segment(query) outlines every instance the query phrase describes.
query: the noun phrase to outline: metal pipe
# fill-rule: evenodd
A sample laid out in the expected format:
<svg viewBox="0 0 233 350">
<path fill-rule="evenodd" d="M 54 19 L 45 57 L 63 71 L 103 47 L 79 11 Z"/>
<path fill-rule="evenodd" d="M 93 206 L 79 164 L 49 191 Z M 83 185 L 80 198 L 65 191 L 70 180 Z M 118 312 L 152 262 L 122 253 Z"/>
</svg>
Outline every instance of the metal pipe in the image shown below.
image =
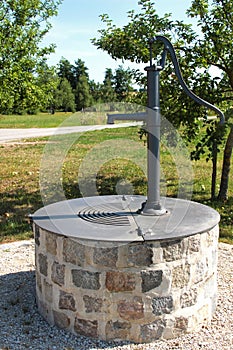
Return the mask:
<svg viewBox="0 0 233 350">
<path fill-rule="evenodd" d="M 160 197 L 160 134 L 161 118 L 160 105 L 159 82 L 159 71 L 164 67 L 152 65 L 144 69 L 147 71 L 147 93 L 148 99 L 147 104 L 148 108 L 147 113 L 147 171 L 148 184 L 147 195 L 147 201 L 143 205 L 140 211 L 141 214 L 146 215 L 162 215 L 167 211 L 161 206 Z M 162 60 L 165 62 L 164 54 Z"/>
<path fill-rule="evenodd" d="M 107 124 L 114 124 L 114 121 L 117 120 L 122 120 L 139 121 L 145 121 L 147 116 L 147 114 L 145 113 L 133 113 L 129 114 L 107 114 Z"/>
</svg>

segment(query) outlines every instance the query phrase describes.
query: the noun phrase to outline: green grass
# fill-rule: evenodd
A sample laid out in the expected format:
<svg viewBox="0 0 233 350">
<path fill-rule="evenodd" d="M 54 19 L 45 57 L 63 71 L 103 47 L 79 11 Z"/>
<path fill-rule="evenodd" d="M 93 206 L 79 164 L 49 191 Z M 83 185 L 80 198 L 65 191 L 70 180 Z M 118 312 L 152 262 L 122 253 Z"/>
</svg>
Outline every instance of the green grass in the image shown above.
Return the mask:
<svg viewBox="0 0 233 350">
<path fill-rule="evenodd" d="M 79 112 L 73 113 L 69 112 L 67 113 L 61 112 L 57 112 L 53 115 L 49 113 L 39 113 L 36 115 L 0 115 L 0 128 L 45 128 L 56 127 L 63 123 L 65 127 L 66 126 L 92 125 L 97 124 L 102 124 L 106 123 L 106 114 L 103 112 L 84 112 L 86 113 Z"/>
<path fill-rule="evenodd" d="M 143 141 L 139 140 L 136 127 L 126 128 L 110 129 L 85 133 L 81 135 L 76 135 L 77 139 L 69 150 L 64 160 L 62 178 L 63 188 L 67 199 L 80 197 L 80 189 L 78 185 L 78 172 L 81 171 L 80 165 L 86 164 L 91 166 L 90 170 L 97 169 L 96 186 L 99 195 L 112 194 L 118 193 L 122 187 L 127 191 L 129 190 L 135 194 L 145 195 L 147 186 L 146 179 L 140 165 L 144 154 L 146 150 Z M 41 138 L 17 143 L 0 145 L 1 160 L 0 179 L 0 194 L 1 198 L 0 217 L 0 242 L 4 242 L 25 239 L 33 237 L 28 216 L 42 206 L 39 184 L 40 161 L 48 138 Z M 215 208 L 219 211 L 222 217 L 220 227 L 221 241 L 233 244 L 233 184 L 231 179 L 229 186 L 229 200 L 225 203 L 213 202 L 209 201 L 210 193 L 211 165 L 203 160 L 193 163 L 194 171 L 193 190 L 192 199 Z M 161 162 L 162 176 L 161 190 L 164 195 L 176 197 L 178 188 L 178 171 L 174 161 L 168 149 L 162 145 L 161 150 Z M 85 169 L 83 178 L 87 183 L 88 189 L 88 173 Z M 55 146 L 62 136 L 52 139 Z M 111 151 L 117 158 L 111 160 Z M 219 169 L 221 166 L 221 155 L 219 161 Z M 132 149 L 132 153 L 128 153 L 128 149 Z"/>
</svg>

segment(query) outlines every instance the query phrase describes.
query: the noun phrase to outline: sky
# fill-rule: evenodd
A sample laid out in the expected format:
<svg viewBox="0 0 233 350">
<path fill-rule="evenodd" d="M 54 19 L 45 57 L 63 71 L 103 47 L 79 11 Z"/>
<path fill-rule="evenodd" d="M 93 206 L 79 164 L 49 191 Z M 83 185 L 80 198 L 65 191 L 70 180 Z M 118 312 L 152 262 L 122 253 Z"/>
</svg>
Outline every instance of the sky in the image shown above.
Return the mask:
<svg viewBox="0 0 233 350">
<path fill-rule="evenodd" d="M 128 23 L 127 12 L 131 10 L 135 10 L 135 12 L 139 12 L 138 0 L 63 0 L 63 4 L 59 6 L 58 16 L 51 18 L 52 27 L 43 42 L 43 46 L 53 42 L 56 46 L 56 52 L 50 55 L 48 61 L 49 65 L 56 65 L 60 60 L 63 57 L 69 60 L 72 65 L 79 58 L 84 61 L 88 71 L 90 79 L 99 82 L 103 82 L 106 68 L 112 68 L 113 72 L 118 66 L 122 64 L 121 60 L 114 61 L 107 53 L 97 49 L 91 42 L 90 39 L 99 36 L 98 30 L 105 27 L 99 16 L 106 13 L 113 21 L 117 26 L 122 26 Z M 185 13 L 187 9 L 191 4 L 191 0 L 154 0 L 155 6 L 158 14 L 162 15 L 166 13 L 171 13 L 174 20 L 183 20 L 187 19 Z M 123 67 L 138 68 L 143 68 L 126 61 Z M 186 23 L 191 23 L 189 18 Z"/>
</svg>

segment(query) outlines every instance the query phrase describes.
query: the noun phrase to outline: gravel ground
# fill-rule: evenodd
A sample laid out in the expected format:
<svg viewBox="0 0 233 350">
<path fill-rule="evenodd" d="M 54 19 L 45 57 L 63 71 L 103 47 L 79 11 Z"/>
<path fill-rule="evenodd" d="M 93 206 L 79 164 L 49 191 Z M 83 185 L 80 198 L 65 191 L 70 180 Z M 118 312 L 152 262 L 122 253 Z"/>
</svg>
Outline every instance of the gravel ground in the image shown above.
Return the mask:
<svg viewBox="0 0 233 350">
<path fill-rule="evenodd" d="M 25 241 L 15 243 L 0 245 L 0 350 L 20 350 L 24 349 L 47 350 L 99 350 L 103 349 L 112 350 L 192 350 L 200 349 L 213 350 L 233 350 L 233 246 L 221 243 L 219 245 L 219 262 L 218 266 L 219 276 L 218 280 L 219 288 L 218 308 L 210 326 L 204 328 L 198 333 L 189 334 L 179 338 L 167 341 L 160 341 L 147 344 L 135 344 L 123 342 L 107 342 L 89 339 L 84 337 L 76 336 L 67 333 L 54 327 L 49 326 L 38 313 L 35 302 L 35 278 L 34 255 L 34 245 L 33 241 Z"/>
</svg>

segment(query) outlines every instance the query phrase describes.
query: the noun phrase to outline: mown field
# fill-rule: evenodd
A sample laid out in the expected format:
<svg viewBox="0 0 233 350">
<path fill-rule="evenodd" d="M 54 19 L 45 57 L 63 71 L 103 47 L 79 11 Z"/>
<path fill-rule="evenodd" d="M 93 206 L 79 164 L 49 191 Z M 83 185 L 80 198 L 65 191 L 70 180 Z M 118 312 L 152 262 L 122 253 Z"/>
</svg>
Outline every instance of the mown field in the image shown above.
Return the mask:
<svg viewBox="0 0 233 350">
<path fill-rule="evenodd" d="M 56 127 L 64 123 L 64 126 L 72 126 L 87 125 L 102 124 L 106 123 L 106 115 L 101 112 L 83 112 L 85 113 L 79 112 L 73 113 L 69 112 L 65 113 L 66 112 L 56 112 L 55 114 L 45 113 L 39 113 L 36 115 L 0 115 L 0 129 L 7 128 L 45 128 Z"/>
<path fill-rule="evenodd" d="M 91 171 L 96 169 L 96 187 L 99 195 L 116 194 L 126 192 L 145 195 L 147 186 L 146 178 L 143 171 L 145 162 L 146 150 L 143 140 L 139 139 L 137 126 L 128 128 L 109 129 L 73 135 L 69 146 L 69 150 L 63 159 L 61 179 L 64 194 L 67 199 L 80 197 L 81 195 L 78 183 L 80 178 L 87 184 L 83 191 L 88 191 L 88 180 L 92 181 Z M 0 218 L 0 243 L 4 242 L 25 239 L 33 237 L 28 215 L 33 213 L 43 205 L 41 197 L 39 177 L 41 173 L 41 162 L 42 156 L 46 149 L 50 152 L 48 145 L 59 152 L 59 146 L 67 141 L 64 135 L 53 139 L 43 138 L 4 144 L 0 145 L 1 162 L 0 175 L 0 195 L 1 199 Z M 211 206 L 217 209 L 221 215 L 220 233 L 221 241 L 233 244 L 233 183 L 231 179 L 230 183 L 228 201 L 224 203 L 210 202 L 211 174 L 211 162 L 206 163 L 204 159 L 192 163 L 193 169 L 193 175 L 185 170 L 185 165 L 178 157 L 179 150 L 170 148 L 164 141 L 161 147 L 161 194 L 174 197 L 182 196 L 182 191 L 188 193 L 191 199 Z M 222 161 L 220 154 L 218 167 L 220 170 Z M 179 180 L 183 175 L 183 181 Z"/>
</svg>

